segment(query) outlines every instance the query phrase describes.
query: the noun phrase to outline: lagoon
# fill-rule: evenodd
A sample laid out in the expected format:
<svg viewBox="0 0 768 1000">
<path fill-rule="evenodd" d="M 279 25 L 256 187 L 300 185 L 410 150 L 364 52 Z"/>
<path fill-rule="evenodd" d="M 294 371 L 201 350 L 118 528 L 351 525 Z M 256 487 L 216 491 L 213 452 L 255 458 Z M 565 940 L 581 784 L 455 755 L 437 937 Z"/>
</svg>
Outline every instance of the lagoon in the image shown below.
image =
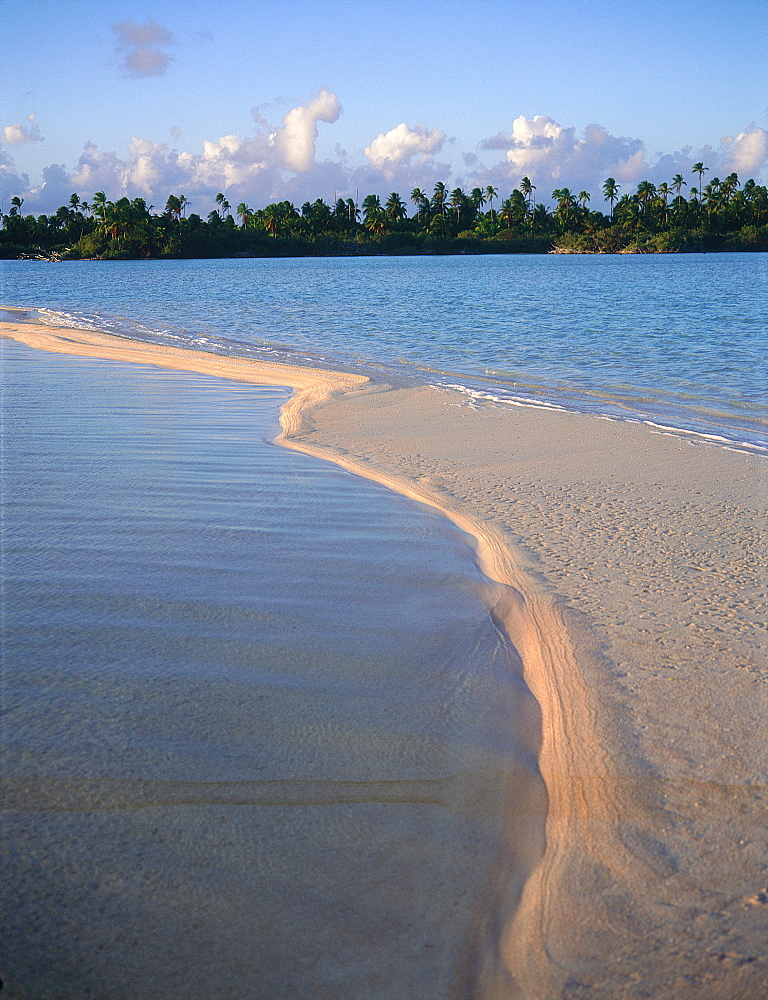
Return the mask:
<svg viewBox="0 0 768 1000">
<path fill-rule="evenodd" d="M 513 722 L 527 697 L 515 657 L 488 616 L 483 581 L 463 535 L 437 514 L 326 463 L 270 445 L 284 391 L 142 366 L 51 355 L 3 340 L 4 708 L 2 767 L 5 842 L 3 972 L 10 997 L 128 998 L 139 993 L 174 998 L 310 997 L 315 994 L 439 999 L 458 987 L 481 913 L 488 865 L 498 848 L 504 785 L 511 763 L 522 776 L 528 756 Z"/>
<path fill-rule="evenodd" d="M 64 262 L 0 261 L 4 304 L 44 308 L 48 320 L 178 346 L 357 370 L 390 381 L 456 385 L 470 398 L 535 403 L 630 420 L 649 420 L 696 433 L 721 435 L 731 442 L 768 449 L 767 365 L 768 254 L 723 253 L 668 255 L 420 257 L 408 258 L 321 258 L 116 262 L 100 261 Z"/>
</svg>

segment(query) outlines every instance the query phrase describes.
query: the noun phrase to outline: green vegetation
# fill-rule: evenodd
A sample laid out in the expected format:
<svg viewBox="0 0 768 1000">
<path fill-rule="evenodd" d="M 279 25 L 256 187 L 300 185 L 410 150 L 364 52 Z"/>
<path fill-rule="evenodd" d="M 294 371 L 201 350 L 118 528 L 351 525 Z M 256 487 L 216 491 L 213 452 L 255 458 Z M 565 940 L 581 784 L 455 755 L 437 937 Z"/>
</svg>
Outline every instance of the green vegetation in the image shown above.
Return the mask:
<svg viewBox="0 0 768 1000">
<path fill-rule="evenodd" d="M 435 253 L 644 253 L 728 250 L 768 250 L 768 189 L 749 179 L 742 187 L 736 174 L 701 185 L 707 168 L 700 162 L 692 167 L 700 185 L 682 193 L 687 183 L 681 174 L 658 186 L 643 180 L 634 193 L 622 193 L 614 178 L 606 178 L 602 191 L 608 214 L 589 208 L 590 192 L 572 193 L 567 187 L 552 191 L 553 210 L 536 203 L 536 188 L 527 177 L 497 206 L 498 190 L 492 186 L 465 191 L 437 182 L 431 197 L 418 187 L 411 192 L 412 214 L 398 192 L 392 192 L 383 205 L 378 195 L 367 195 L 360 208 L 352 199 L 339 199 L 332 206 L 319 199 L 298 209 L 287 200 L 256 210 L 241 202 L 233 212 L 223 193 L 216 195 L 217 208 L 204 220 L 197 214 L 186 215 L 189 202 L 184 195 L 171 195 L 159 214 L 141 198 L 109 201 L 103 192 L 95 192 L 89 205 L 75 194 L 51 216 L 22 216 L 23 199 L 15 197 L 0 229 L 0 257 L 40 256 L 55 259 L 197 258 L 247 256 L 316 256 Z"/>
</svg>

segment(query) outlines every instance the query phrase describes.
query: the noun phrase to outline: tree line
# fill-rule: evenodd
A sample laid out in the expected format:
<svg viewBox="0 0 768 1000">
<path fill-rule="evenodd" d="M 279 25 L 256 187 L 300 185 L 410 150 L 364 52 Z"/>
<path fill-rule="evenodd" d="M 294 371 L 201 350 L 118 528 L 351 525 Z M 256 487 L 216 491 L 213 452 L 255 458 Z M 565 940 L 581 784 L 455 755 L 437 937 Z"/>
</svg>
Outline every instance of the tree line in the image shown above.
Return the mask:
<svg viewBox="0 0 768 1000">
<path fill-rule="evenodd" d="M 0 257 L 39 256 L 65 259 L 369 254 L 373 253 L 628 252 L 674 252 L 708 250 L 768 250 L 768 189 L 750 179 L 742 185 L 736 173 L 704 182 L 708 169 L 702 162 L 693 165 L 691 186 L 679 172 L 667 183 L 640 182 L 634 191 L 624 191 L 614 178 L 607 178 L 602 186 L 603 210 L 590 207 L 590 192 L 558 188 L 551 193 L 551 208 L 536 198 L 536 186 L 525 176 L 505 199 L 492 184 L 467 191 L 436 182 L 431 194 L 417 187 L 410 192 L 409 203 L 394 191 L 383 202 L 377 194 L 368 194 L 360 204 L 351 198 L 338 198 L 330 205 L 320 198 L 297 207 L 287 199 L 256 210 L 242 202 L 233 208 L 221 191 L 215 198 L 216 208 L 205 219 L 189 210 L 186 196 L 171 194 L 159 213 L 142 198 L 110 200 L 99 190 L 88 202 L 75 193 L 52 215 L 22 215 L 23 199 L 12 197 L 10 211 L 2 216 Z"/>
</svg>

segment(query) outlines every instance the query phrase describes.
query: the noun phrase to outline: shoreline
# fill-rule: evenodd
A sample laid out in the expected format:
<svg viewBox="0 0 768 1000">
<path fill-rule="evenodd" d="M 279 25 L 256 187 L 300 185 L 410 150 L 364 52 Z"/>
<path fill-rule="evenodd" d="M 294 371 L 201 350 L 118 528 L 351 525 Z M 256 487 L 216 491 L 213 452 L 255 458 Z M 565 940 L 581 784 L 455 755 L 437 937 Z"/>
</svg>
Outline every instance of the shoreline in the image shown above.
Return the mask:
<svg viewBox="0 0 768 1000">
<path fill-rule="evenodd" d="M 758 813 L 765 754 L 756 735 L 753 755 L 725 766 L 708 759 L 696 710 L 685 712 L 673 685 L 691 702 L 709 704 L 716 723 L 748 722 L 757 728 L 766 708 L 765 677 L 759 666 L 757 632 L 742 626 L 729 663 L 730 635 L 713 648 L 709 631 L 700 635 L 683 623 L 670 630 L 680 599 L 680 540 L 704 532 L 708 542 L 724 527 L 724 513 L 738 514 L 722 557 L 733 558 L 764 495 L 765 461 L 655 433 L 646 427 L 554 411 L 471 409 L 457 392 L 373 386 L 365 377 L 168 348 L 77 330 L 3 322 L 0 333 L 42 350 L 146 363 L 268 385 L 292 386 L 295 393 L 281 411 L 281 445 L 326 459 L 435 508 L 476 539 L 477 562 L 494 585 L 489 601 L 491 613 L 521 655 L 526 681 L 543 713 L 539 762 L 549 803 L 516 804 L 516 823 L 531 826 L 501 853 L 488 883 L 493 906 L 477 933 L 485 965 L 473 968 L 460 996 L 483 998 L 579 996 L 575 989 L 590 984 L 592 997 L 628 997 L 657 980 L 665 988 L 651 995 L 744 998 L 767 969 L 754 944 L 761 886 L 735 889 L 759 871 L 756 850 L 723 887 L 723 871 L 710 895 L 736 890 L 729 936 L 722 933 L 723 906 L 701 888 L 703 854 L 680 850 L 696 833 L 697 814 L 687 783 L 740 790 L 741 817 Z M 692 748 L 670 764 L 648 738 L 678 724 Z M 710 815 L 706 857 L 732 830 L 728 795 L 720 805 L 720 828 Z M 634 579 L 644 571 L 650 594 L 642 608 L 650 634 L 641 635 L 631 605 L 645 590 Z M 709 574 L 711 614 L 718 612 L 716 596 L 734 589 L 724 570 Z M 724 686 L 722 676 L 707 677 L 704 668 L 718 663 L 738 689 L 718 700 L 712 686 Z M 755 616 L 751 604 L 733 612 L 731 626 Z M 752 649 L 754 662 L 745 679 L 738 665 Z M 610 583 L 595 578 L 594 565 L 611 568 Z M 546 850 L 540 859 L 542 809 L 546 809 Z M 753 566 L 758 568 L 762 542 L 752 539 Z M 677 534 L 672 540 L 652 528 L 654 522 Z M 707 917 L 690 931 L 694 910 Z M 733 757 L 742 753 L 742 741 L 733 737 Z M 676 667 L 655 666 L 662 654 Z M 705 496 L 714 476 L 718 490 Z M 522 866 L 531 877 L 516 881 Z"/>
<path fill-rule="evenodd" d="M 27 247 L 20 253 L 12 256 L 0 256 L 3 260 L 30 260 L 54 263 L 69 261 L 146 261 L 267 259 L 301 257 L 340 257 L 347 258 L 372 257 L 466 256 L 573 254 L 594 256 L 696 254 L 731 253 L 766 253 L 765 248 L 745 244 L 735 245 L 722 244 L 709 247 L 688 247 L 677 249 L 649 249 L 644 245 L 631 245 L 617 250 L 593 249 L 579 249 L 571 247 L 558 247 L 554 240 L 546 239 L 549 249 L 520 249 L 514 247 L 507 249 L 497 244 L 490 249 L 429 249 L 409 248 L 401 250 L 381 250 L 371 249 L 332 253 L 327 252 L 298 254 L 294 251 L 268 254 L 241 252 L 216 256 L 173 255 L 155 256 L 130 255 L 120 256 L 67 257 L 63 255 L 67 249 Z"/>
</svg>

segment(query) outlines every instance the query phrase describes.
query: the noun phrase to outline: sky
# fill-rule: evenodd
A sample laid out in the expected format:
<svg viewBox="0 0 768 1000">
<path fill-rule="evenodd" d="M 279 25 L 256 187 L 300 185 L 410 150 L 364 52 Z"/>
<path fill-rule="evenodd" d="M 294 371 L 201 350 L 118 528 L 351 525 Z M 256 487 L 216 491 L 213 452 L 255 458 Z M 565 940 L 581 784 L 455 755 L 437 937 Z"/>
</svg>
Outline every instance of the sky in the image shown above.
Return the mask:
<svg viewBox="0 0 768 1000">
<path fill-rule="evenodd" d="M 528 175 L 536 187 L 538 201 L 548 201 L 554 188 L 590 191 L 592 208 L 603 208 L 602 183 L 611 175 L 624 193 L 645 178 L 658 184 L 680 173 L 696 187 L 692 164 L 701 160 L 709 168 L 704 181 L 732 173 L 768 184 L 768 0 L 391 0 L 0 0 L 4 42 L 0 66 L 0 208 L 7 212 L 13 196 L 24 197 L 23 214 L 51 212 L 75 193 L 87 200 L 99 189 L 111 199 L 141 197 L 161 211 L 169 194 L 186 194 L 192 210 L 206 216 L 220 191 L 234 208 L 242 201 L 254 209 L 285 198 L 295 203 L 398 192 L 407 201 L 413 188 L 494 186 L 502 199 Z"/>
</svg>

